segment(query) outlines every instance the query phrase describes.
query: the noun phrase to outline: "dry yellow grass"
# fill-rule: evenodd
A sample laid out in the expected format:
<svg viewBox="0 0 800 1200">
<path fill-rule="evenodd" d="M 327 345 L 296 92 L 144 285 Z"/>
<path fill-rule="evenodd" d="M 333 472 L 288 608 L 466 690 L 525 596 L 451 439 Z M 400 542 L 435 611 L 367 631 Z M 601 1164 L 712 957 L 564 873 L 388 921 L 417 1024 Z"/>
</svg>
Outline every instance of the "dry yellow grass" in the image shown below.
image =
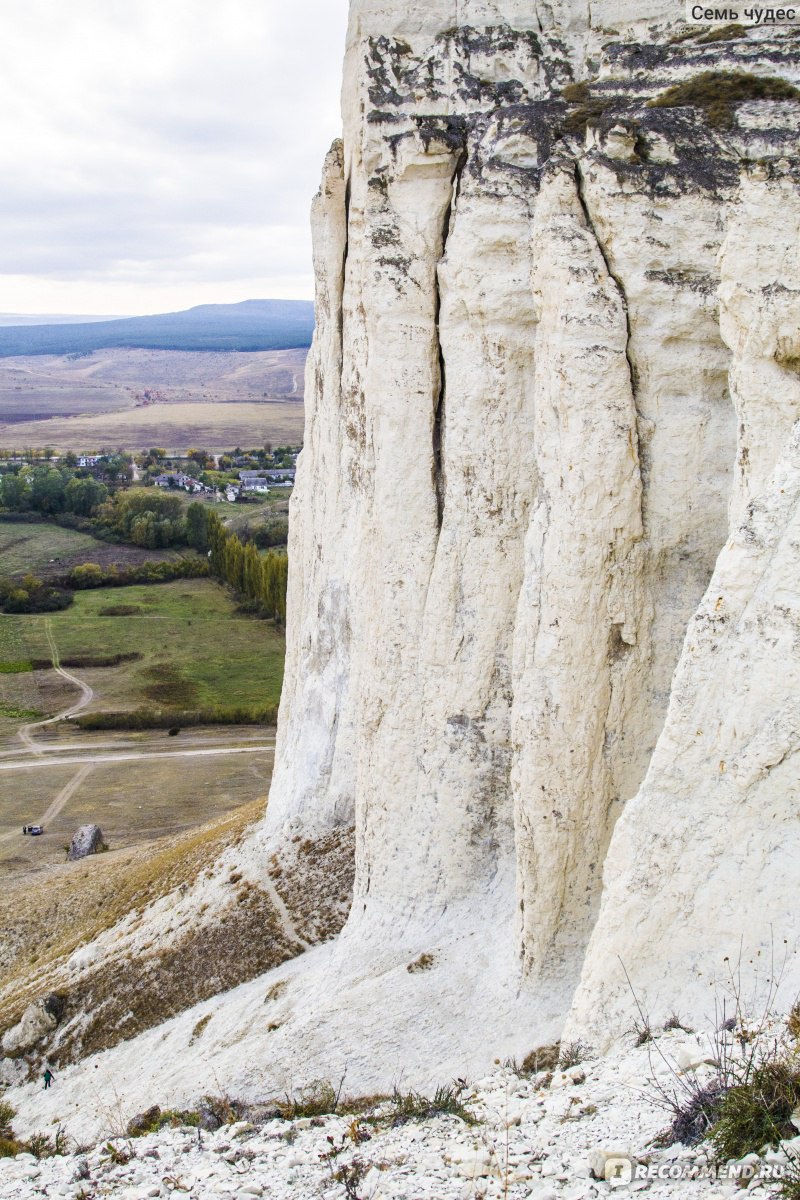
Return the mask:
<svg viewBox="0 0 800 1200">
<path fill-rule="evenodd" d="M 179 837 L 164 838 L 113 854 L 93 856 L 82 863 L 53 868 L 45 878 L 12 880 L 0 893 L 0 928 L 14 928 L 21 949 L 3 975 L 0 1005 L 0 1028 L 10 1027 L 32 999 L 57 983 L 57 968 L 77 947 L 92 940 L 132 912 L 140 912 L 151 903 L 182 885 L 191 885 L 204 869 L 210 868 L 226 847 L 236 843 L 249 825 L 262 818 L 266 801 L 262 797 Z"/>
<path fill-rule="evenodd" d="M 251 753 L 197 757 L 145 758 L 95 764 L 81 776 L 63 809 L 47 821 L 44 836 L 36 838 L 22 836 L 21 825 L 39 822 L 60 791 L 84 769 L 82 764 L 41 766 L 0 774 L 4 794 L 0 812 L 0 893 L 23 876 L 26 882 L 47 878 L 51 892 L 58 894 L 79 867 L 64 864 L 64 849 L 78 825 L 98 823 L 111 850 L 103 861 L 113 860 L 132 847 L 182 835 L 234 810 L 268 791 L 274 749 L 259 737 L 237 731 L 200 731 L 185 732 L 178 741 L 187 749 L 200 749 L 212 742 L 211 748 L 251 744 L 259 748 Z M 143 734 L 110 738 L 106 735 L 83 736 L 78 740 L 83 753 L 106 753 L 116 744 L 122 750 L 163 753 L 178 746 L 165 732 L 163 736 Z M 0 965 L 4 960 L 3 948 L 8 936 L 0 923 Z"/>
<path fill-rule="evenodd" d="M 46 444 L 61 452 L 107 447 L 136 451 L 159 445 L 172 452 L 199 446 L 216 453 L 238 445 L 248 447 L 263 445 L 268 442 L 278 445 L 296 445 L 302 443 L 304 418 L 302 401 L 229 402 L 217 404 L 200 402 L 172 402 L 93 415 L 22 422 L 0 426 L 0 444 L 8 447 L 39 446 Z"/>
</svg>

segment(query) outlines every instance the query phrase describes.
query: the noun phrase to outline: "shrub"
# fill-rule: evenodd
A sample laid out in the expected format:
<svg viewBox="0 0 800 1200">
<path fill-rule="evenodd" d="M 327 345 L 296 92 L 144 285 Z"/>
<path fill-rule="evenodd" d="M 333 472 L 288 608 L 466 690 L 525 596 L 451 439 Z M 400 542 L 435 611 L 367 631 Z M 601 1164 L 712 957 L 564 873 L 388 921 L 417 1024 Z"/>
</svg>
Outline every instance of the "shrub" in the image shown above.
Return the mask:
<svg viewBox="0 0 800 1200">
<path fill-rule="evenodd" d="M 15 586 L 5 592 L 2 601 L 4 611 L 8 613 L 42 613 L 56 611 L 66 608 L 73 602 L 72 593 L 64 588 L 49 586 L 31 576 L 26 576 L 20 586 Z"/>
<path fill-rule="evenodd" d="M 675 1103 L 673 1120 L 669 1127 L 656 1138 L 654 1144 L 658 1146 L 666 1147 L 678 1142 L 688 1146 L 695 1145 L 705 1138 L 718 1116 L 721 1102 L 727 1088 L 721 1078 L 715 1078 L 711 1082 L 701 1085 L 694 1083 L 689 1086 L 689 1091 L 681 1103 Z"/>
<path fill-rule="evenodd" d="M 153 584 L 172 581 L 177 579 L 205 577 L 209 575 L 209 564 L 205 558 L 183 557 L 177 560 L 161 561 L 148 561 L 138 565 L 122 568 L 113 565 L 104 569 L 94 564 L 82 564 L 75 567 L 59 581 L 63 586 L 76 590 L 103 587 L 121 587 L 136 584 Z M 126 614 L 109 613 L 108 615 L 122 615 Z"/>
<path fill-rule="evenodd" d="M 710 124 L 716 127 L 729 127 L 733 122 L 732 105 L 746 101 L 765 100 L 800 100 L 800 90 L 779 77 L 769 76 L 758 76 L 743 72 L 720 72 L 706 71 L 670 88 L 649 103 L 649 107 L 697 107 L 703 109 Z"/>
<path fill-rule="evenodd" d="M 800 1103 L 800 1068 L 790 1060 L 777 1059 L 757 1065 L 743 1082 L 727 1089 L 721 1098 L 709 1139 L 722 1159 L 739 1158 L 768 1144 L 775 1144 L 783 1138 L 795 1136 L 796 1132 L 791 1122 L 791 1115 Z"/>
<path fill-rule="evenodd" d="M 208 708 L 188 711 L 139 709 L 127 711 L 93 712 L 85 714 L 75 719 L 74 724 L 85 730 L 127 730 L 164 729 L 210 725 L 260 725 L 271 726 L 277 722 L 278 705 L 267 705 L 262 707 Z"/>
<path fill-rule="evenodd" d="M 46 1133 L 36 1132 L 29 1138 L 24 1147 L 25 1151 L 33 1155 L 38 1159 L 53 1156 L 57 1151 L 54 1141 Z"/>
<path fill-rule="evenodd" d="M 592 1052 L 592 1048 L 585 1042 L 578 1040 L 573 1042 L 561 1045 L 558 1063 L 559 1070 L 565 1071 L 581 1063 L 591 1056 Z"/>
<path fill-rule="evenodd" d="M 102 585 L 104 571 L 98 564 L 89 562 L 75 566 L 70 573 L 69 577 L 71 586 L 77 589 L 94 588 Z"/>
<path fill-rule="evenodd" d="M 141 660 L 142 654 L 138 652 L 119 652 L 114 654 L 102 655 L 94 655 L 88 654 L 67 656 L 60 659 L 60 665 L 69 668 L 107 668 L 116 666 L 121 664 Z"/>
<path fill-rule="evenodd" d="M 8 1139 L 13 1138 L 12 1122 L 16 1112 L 12 1105 L 6 1101 L 0 1100 L 0 1137 Z"/>
</svg>

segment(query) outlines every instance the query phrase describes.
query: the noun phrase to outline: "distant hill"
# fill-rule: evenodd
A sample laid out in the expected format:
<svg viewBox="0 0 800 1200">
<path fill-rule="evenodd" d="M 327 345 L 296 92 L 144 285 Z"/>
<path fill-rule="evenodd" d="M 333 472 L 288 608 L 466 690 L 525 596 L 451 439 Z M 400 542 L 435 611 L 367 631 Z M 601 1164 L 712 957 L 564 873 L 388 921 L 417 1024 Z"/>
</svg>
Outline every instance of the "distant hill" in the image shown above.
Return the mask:
<svg viewBox="0 0 800 1200">
<path fill-rule="evenodd" d="M 107 322 L 114 320 L 123 319 L 121 314 L 105 315 L 73 314 L 38 314 L 0 313 L 0 326 L 20 326 L 88 323 L 93 322 Z"/>
<path fill-rule="evenodd" d="M 203 305 L 175 313 L 70 324 L 21 325 L 0 327 L 0 356 L 88 354 L 97 349 L 128 348 L 192 351 L 257 351 L 302 348 L 310 345 L 313 328 L 313 303 L 305 301 L 273 300 L 248 300 L 240 303 Z"/>
</svg>

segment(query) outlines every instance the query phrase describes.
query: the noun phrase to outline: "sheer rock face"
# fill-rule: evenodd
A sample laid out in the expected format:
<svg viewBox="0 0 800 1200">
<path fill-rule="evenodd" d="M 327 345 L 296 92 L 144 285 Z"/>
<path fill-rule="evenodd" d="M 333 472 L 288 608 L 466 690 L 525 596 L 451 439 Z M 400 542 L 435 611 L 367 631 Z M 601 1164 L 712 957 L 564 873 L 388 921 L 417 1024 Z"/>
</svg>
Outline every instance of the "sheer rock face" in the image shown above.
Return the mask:
<svg viewBox="0 0 800 1200">
<path fill-rule="evenodd" d="M 743 71 L 798 80 L 797 43 L 783 30 L 762 30 L 730 42 L 669 41 L 666 6 L 578 5 L 365 2 L 353 3 L 343 96 L 345 139 L 330 152 L 314 209 L 318 323 L 308 369 L 306 441 L 293 500 L 287 671 L 266 839 L 314 838 L 352 822 L 357 832 L 353 911 L 330 959 L 329 988 L 296 1044 L 313 1060 L 317 1024 L 341 1011 L 378 1054 L 387 1047 L 476 1046 L 475 1054 L 522 1050 L 560 1030 L 580 979 L 569 1027 L 603 1040 L 629 1011 L 620 960 L 644 989 L 660 987 L 664 1006 L 707 1003 L 707 964 L 736 951 L 743 931 L 755 947 L 793 934 L 788 901 L 797 834 L 790 758 L 798 744 L 795 502 L 800 341 L 800 203 L 794 154 L 800 108 L 795 102 L 743 103 L 716 127 L 699 108 L 648 108 L 647 100 L 700 71 Z M 473 1030 L 453 1030 L 453 981 L 471 989 Z M 408 979 L 401 966 L 418 952 L 436 952 L 429 983 Z M 390 986 L 399 1016 L 369 1014 Z"/>
<path fill-rule="evenodd" d="M 93 995 L 117 1005 L 114 1043 L 100 1061 L 132 1113 L 158 1101 L 185 1108 L 216 1078 L 230 1094 L 254 1099 L 343 1074 L 352 1093 L 478 1077 L 495 1057 L 520 1056 L 562 1034 L 601 1046 L 634 1020 L 626 972 L 654 1022 L 674 1009 L 701 1028 L 729 959 L 762 962 L 774 948 L 790 1002 L 800 989 L 795 922 L 798 845 L 800 410 L 800 106 L 794 101 L 742 103 L 710 120 L 701 108 L 647 107 L 668 87 L 705 71 L 800 78 L 795 31 L 765 28 L 728 41 L 671 40 L 672 7 L 489 0 L 353 0 L 343 93 L 344 139 L 330 150 L 313 210 L 318 323 L 307 370 L 305 443 L 292 502 L 286 673 L 267 823 L 227 852 L 184 896 L 172 894 L 73 954 L 58 981 L 83 1008 L 51 1034 L 51 1046 L 93 1046 L 108 1017 Z M 129 1039 L 113 954 L 136 961 L 141 1031 Z M 95 1091 L 97 1056 L 60 1071 L 59 1093 L 81 1098 Z M 40 1129 L 42 1094 L 32 1086 L 10 1097 Z M 355 879 L 349 918 L 335 939 L 348 902 L 355 831 Z"/>
</svg>

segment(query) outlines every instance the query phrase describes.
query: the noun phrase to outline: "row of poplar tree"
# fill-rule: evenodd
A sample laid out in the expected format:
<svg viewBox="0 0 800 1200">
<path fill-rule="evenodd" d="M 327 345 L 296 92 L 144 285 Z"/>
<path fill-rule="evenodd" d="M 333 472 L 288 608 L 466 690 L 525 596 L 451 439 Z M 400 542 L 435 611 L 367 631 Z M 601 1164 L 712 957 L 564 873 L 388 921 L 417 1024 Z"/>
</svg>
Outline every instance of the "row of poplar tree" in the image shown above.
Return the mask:
<svg viewBox="0 0 800 1200">
<path fill-rule="evenodd" d="M 271 550 L 262 556 L 253 542 L 242 543 L 236 533 L 226 528 L 216 513 L 206 511 L 206 533 L 211 573 L 231 586 L 233 590 L 245 597 L 265 616 L 274 618 L 281 623 L 285 623 L 288 562 L 287 554 Z"/>
</svg>

